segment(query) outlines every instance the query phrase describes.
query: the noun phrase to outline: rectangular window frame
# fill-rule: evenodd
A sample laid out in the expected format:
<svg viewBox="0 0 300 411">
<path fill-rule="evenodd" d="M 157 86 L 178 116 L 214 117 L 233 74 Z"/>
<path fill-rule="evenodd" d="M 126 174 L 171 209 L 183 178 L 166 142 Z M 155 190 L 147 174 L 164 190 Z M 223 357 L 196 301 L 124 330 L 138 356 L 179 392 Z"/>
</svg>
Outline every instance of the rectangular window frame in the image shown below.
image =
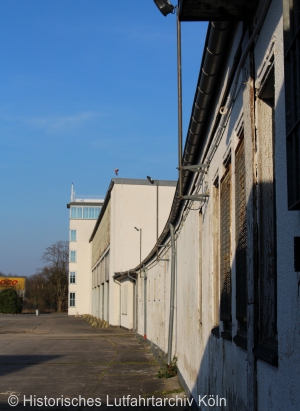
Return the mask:
<svg viewBox="0 0 300 411">
<path fill-rule="evenodd" d="M 242 348 L 247 349 L 247 318 L 248 296 L 247 283 L 248 279 L 247 272 L 247 217 L 246 194 L 246 175 L 245 152 L 245 147 L 244 132 L 242 128 L 239 134 L 239 139 L 240 139 L 235 151 L 235 274 L 236 296 L 235 301 L 236 315 L 236 319 L 238 323 L 238 327 L 237 334 L 234 336 L 233 341 Z"/>
<path fill-rule="evenodd" d="M 69 284 L 76 284 L 76 279 L 77 275 L 76 271 L 72 271 L 70 272 L 69 273 Z"/>
<path fill-rule="evenodd" d="M 211 329 L 212 334 L 218 338 L 220 337 L 220 187 L 220 183 L 218 175 L 214 181 L 212 190 L 213 204 L 212 232 L 212 239 L 213 259 L 212 263 L 213 275 L 213 279 L 214 283 L 213 288 L 214 293 L 213 295 L 214 299 L 214 303 L 213 318 L 214 326 L 212 330 Z M 202 283 L 201 285 L 201 300 L 202 298 Z M 201 312 L 202 310 L 202 301 L 201 303 Z M 201 225 L 202 227 L 202 220 Z M 202 323 L 202 316 L 201 321 Z"/>
<path fill-rule="evenodd" d="M 232 248 L 231 239 L 232 202 L 232 181 L 231 158 L 229 154 L 224 165 L 226 168 L 224 173 L 220 182 L 220 319 L 223 323 L 223 330 L 221 334 L 223 338 L 232 341 L 232 280 L 231 257 Z"/>
<path fill-rule="evenodd" d="M 75 250 L 70 250 L 69 258 L 69 262 L 72 263 L 76 263 L 77 261 L 77 251 Z"/>
<path fill-rule="evenodd" d="M 74 292 L 70 292 L 69 295 L 69 307 L 74 307 L 72 308 L 76 307 L 76 293 Z"/>
<path fill-rule="evenodd" d="M 277 245 L 276 212 L 276 182 L 275 164 L 274 160 L 275 156 L 275 109 L 276 105 L 275 100 L 275 77 L 274 64 L 270 64 L 268 70 L 265 74 L 260 88 L 256 102 L 257 120 L 257 187 L 257 198 L 258 222 L 259 226 L 258 235 L 258 281 L 257 285 L 258 319 L 257 323 L 258 333 L 258 342 L 253 352 L 256 357 L 265 361 L 271 365 L 278 366 L 277 316 Z"/>
<path fill-rule="evenodd" d="M 73 204 L 70 208 L 70 219 L 92 219 L 96 220 L 98 217 L 101 211 L 102 206 L 73 206 Z"/>
<path fill-rule="evenodd" d="M 70 242 L 76 242 L 77 240 L 77 230 L 75 229 L 70 229 Z"/>
</svg>

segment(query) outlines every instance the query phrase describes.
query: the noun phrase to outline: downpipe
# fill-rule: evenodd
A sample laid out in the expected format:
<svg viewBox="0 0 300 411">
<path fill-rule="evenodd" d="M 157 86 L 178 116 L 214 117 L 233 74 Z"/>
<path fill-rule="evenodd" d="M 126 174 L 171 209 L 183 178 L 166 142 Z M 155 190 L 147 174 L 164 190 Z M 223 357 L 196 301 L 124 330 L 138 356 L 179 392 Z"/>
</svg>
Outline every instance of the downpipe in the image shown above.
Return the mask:
<svg viewBox="0 0 300 411">
<path fill-rule="evenodd" d="M 134 284 L 134 289 L 133 306 L 133 331 L 137 331 L 137 315 L 136 311 L 137 307 L 136 300 L 136 294 L 137 290 L 136 283 L 136 279 L 130 275 L 130 269 L 127 274 L 127 277 L 132 280 L 132 281 Z"/>
<path fill-rule="evenodd" d="M 121 282 L 118 281 L 113 277 L 114 282 L 120 286 L 119 301 L 119 327 L 121 327 Z M 103 312 L 102 315 L 104 318 Z"/>
<path fill-rule="evenodd" d="M 145 266 L 143 264 L 144 280 L 144 339 L 147 339 L 147 278 Z"/>
</svg>

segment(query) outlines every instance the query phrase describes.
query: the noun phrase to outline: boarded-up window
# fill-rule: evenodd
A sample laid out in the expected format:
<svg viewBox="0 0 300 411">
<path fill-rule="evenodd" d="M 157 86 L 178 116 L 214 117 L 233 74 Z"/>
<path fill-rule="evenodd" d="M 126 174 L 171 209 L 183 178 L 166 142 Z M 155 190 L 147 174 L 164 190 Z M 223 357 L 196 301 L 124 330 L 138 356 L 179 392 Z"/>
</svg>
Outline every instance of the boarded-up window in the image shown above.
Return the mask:
<svg viewBox="0 0 300 411">
<path fill-rule="evenodd" d="M 229 330 L 231 321 L 231 165 L 229 164 L 221 181 L 220 188 L 220 276 L 221 298 L 220 308 L 221 320 L 224 321 L 224 329 Z"/>
<path fill-rule="evenodd" d="M 277 311 L 276 274 L 277 270 L 276 239 L 276 202 L 274 164 L 275 150 L 274 138 L 275 136 L 274 119 L 275 103 L 274 87 L 275 83 L 274 76 L 274 69 L 271 69 L 263 85 L 257 102 L 258 122 L 258 211 L 258 219 L 259 225 L 258 229 L 259 251 L 259 281 L 258 285 L 259 291 L 259 339 L 263 342 L 273 340 L 275 341 L 277 337 Z"/>
<path fill-rule="evenodd" d="M 247 232 L 246 209 L 245 177 L 245 163 L 244 140 L 242 135 L 241 140 L 236 152 L 235 163 L 235 211 L 236 233 L 236 252 L 235 256 L 236 262 L 236 317 L 240 323 L 240 327 L 246 333 L 245 325 L 247 321 Z"/>
<path fill-rule="evenodd" d="M 219 325 L 220 298 L 220 271 L 219 267 L 220 257 L 220 207 L 219 184 L 219 178 L 214 182 L 213 193 L 213 214 L 212 219 L 213 247 L 213 275 L 214 287 L 213 285 L 214 293 L 214 316 L 213 314 L 214 322 L 214 327 Z M 202 220 L 201 225 L 202 227 Z"/>
</svg>

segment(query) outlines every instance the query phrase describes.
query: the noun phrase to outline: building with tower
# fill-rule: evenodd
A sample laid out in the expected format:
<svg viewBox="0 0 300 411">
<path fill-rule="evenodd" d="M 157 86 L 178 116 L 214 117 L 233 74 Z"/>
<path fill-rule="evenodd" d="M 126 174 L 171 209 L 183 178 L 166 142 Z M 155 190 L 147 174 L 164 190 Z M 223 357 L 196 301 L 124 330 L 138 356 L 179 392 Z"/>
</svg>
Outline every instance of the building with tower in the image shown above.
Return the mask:
<svg viewBox="0 0 300 411">
<path fill-rule="evenodd" d="M 69 215 L 69 282 L 68 305 L 68 315 L 85 314 L 91 312 L 91 274 L 91 246 L 89 239 L 100 212 L 103 204 L 103 200 L 94 196 L 76 196 L 72 182 L 71 191 L 71 199 L 67 206 L 70 212 Z"/>
</svg>

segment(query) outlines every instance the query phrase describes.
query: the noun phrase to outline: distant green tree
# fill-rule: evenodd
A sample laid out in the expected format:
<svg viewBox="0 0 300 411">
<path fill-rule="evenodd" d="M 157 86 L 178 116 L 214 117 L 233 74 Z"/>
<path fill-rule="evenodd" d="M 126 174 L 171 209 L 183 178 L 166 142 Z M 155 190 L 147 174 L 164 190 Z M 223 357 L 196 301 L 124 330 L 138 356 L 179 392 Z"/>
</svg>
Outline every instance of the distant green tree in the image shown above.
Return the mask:
<svg viewBox="0 0 300 411">
<path fill-rule="evenodd" d="M 13 314 L 22 312 L 22 298 L 18 295 L 17 291 L 11 288 L 3 289 L 0 293 L 0 312 L 3 313 L 9 313 Z"/>
</svg>

